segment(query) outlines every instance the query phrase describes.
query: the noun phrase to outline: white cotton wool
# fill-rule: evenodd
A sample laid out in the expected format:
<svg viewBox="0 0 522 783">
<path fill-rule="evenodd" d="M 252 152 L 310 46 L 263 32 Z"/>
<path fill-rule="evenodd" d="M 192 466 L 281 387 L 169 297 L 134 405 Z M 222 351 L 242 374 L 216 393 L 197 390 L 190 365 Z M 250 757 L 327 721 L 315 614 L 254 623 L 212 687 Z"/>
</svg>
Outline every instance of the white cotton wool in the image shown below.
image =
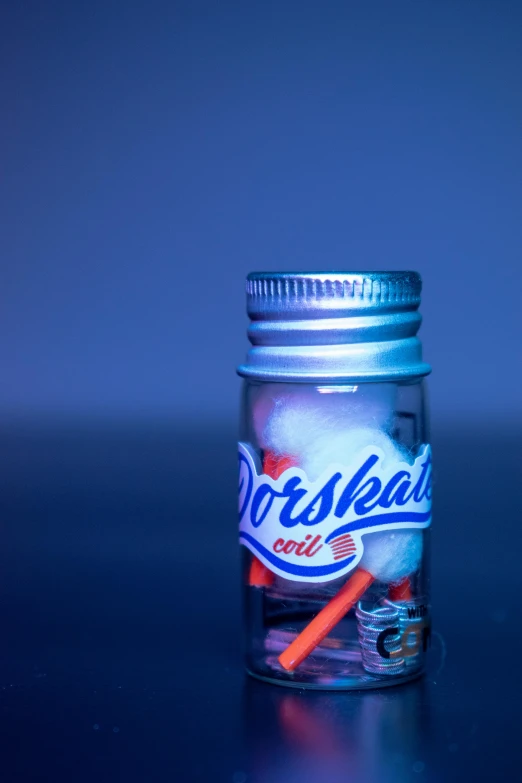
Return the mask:
<svg viewBox="0 0 522 783">
<path fill-rule="evenodd" d="M 380 430 L 367 428 L 340 431 L 336 433 L 323 433 L 313 446 L 301 453 L 301 464 L 307 475 L 312 481 L 316 480 L 329 465 L 335 463 L 349 466 L 365 446 L 375 446 L 382 450 L 385 456 L 382 464 L 386 467 L 394 461 L 412 462 L 408 453 L 393 442 L 391 438 Z M 368 533 L 363 537 L 364 553 L 360 565 L 377 579 L 386 583 L 398 582 L 418 569 L 422 552 L 422 533 L 414 531 L 383 532 Z"/>
<path fill-rule="evenodd" d="M 340 430 L 369 427 L 376 431 L 383 430 L 390 426 L 393 417 L 396 390 L 393 384 L 371 384 L 364 386 L 349 386 L 303 387 L 298 390 L 286 388 L 280 384 L 266 384 L 258 390 L 253 406 L 253 415 L 255 432 L 260 445 L 282 455 L 299 457 L 324 434 L 336 433 Z"/>
<path fill-rule="evenodd" d="M 303 467 L 303 461 L 315 446 L 326 430 L 331 431 L 335 426 L 335 420 L 329 410 L 323 410 L 312 400 L 308 400 L 303 396 L 297 400 L 277 399 L 265 427 L 265 441 L 268 447 L 277 454 L 295 457 L 299 464 Z"/>
<path fill-rule="evenodd" d="M 362 428 L 345 428 L 332 432 L 323 430 L 316 440 L 307 444 L 307 448 L 301 451 L 300 463 L 310 480 L 315 481 L 328 466 L 335 463 L 347 466 L 353 463 L 364 448 L 368 446 L 378 447 L 384 454 L 383 464 L 385 467 L 393 461 L 407 461 L 408 457 L 406 452 L 396 445 L 388 435 L 380 430 L 368 427 Z"/>
<path fill-rule="evenodd" d="M 277 399 L 277 395 L 273 390 L 273 384 L 265 384 L 256 390 L 252 403 L 253 425 L 258 444 L 263 449 L 269 448 L 266 438 L 265 431 L 267 423 L 273 411 Z"/>
<path fill-rule="evenodd" d="M 265 448 L 269 448 L 279 455 L 293 456 L 311 481 L 316 481 L 331 464 L 350 466 L 366 446 L 377 446 L 384 454 L 383 466 L 396 462 L 413 463 L 410 454 L 393 441 L 382 428 L 368 425 L 374 411 L 359 417 L 354 407 L 344 401 L 335 400 L 335 395 L 329 395 L 327 400 L 305 393 L 274 397 L 272 408 L 265 420 L 262 441 Z M 422 552 L 422 534 L 416 531 L 400 530 L 398 531 L 368 533 L 363 536 L 364 553 L 359 565 L 385 584 L 397 582 L 416 571 L 420 563 Z"/>
<path fill-rule="evenodd" d="M 416 571 L 419 567 L 422 554 L 422 534 L 416 531 L 396 530 L 392 532 L 367 533 L 363 538 L 364 553 L 359 565 L 369 572 L 378 580 L 389 584 L 398 582 Z"/>
</svg>

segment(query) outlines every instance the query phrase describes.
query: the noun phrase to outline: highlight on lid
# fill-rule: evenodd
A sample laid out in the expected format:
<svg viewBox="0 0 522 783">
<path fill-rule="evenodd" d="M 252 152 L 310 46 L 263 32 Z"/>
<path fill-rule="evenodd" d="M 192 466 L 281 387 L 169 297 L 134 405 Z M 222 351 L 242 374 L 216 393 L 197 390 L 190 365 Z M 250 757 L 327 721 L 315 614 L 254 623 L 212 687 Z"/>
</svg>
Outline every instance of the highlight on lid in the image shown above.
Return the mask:
<svg viewBox="0 0 522 783">
<path fill-rule="evenodd" d="M 272 682 L 315 688 L 367 688 L 403 682 L 422 673 L 430 636 L 430 617 L 428 565 L 431 516 L 431 465 L 424 376 L 429 373 L 418 337 L 421 282 L 416 272 L 253 273 L 247 279 L 247 308 L 251 323 L 248 334 L 251 343 L 246 362 L 237 369 L 243 379 L 239 458 L 239 514 L 243 564 L 247 670 L 253 675 Z"/>
</svg>

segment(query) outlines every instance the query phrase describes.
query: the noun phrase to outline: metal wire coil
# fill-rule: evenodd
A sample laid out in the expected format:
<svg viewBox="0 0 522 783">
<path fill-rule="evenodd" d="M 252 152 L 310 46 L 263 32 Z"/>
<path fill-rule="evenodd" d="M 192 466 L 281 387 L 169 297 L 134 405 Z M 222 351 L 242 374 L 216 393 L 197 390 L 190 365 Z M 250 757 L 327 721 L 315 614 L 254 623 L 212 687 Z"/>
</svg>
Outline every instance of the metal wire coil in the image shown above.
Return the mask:
<svg viewBox="0 0 522 783">
<path fill-rule="evenodd" d="M 394 675 L 402 673 L 405 667 L 405 658 L 393 656 L 399 652 L 401 648 L 400 615 L 398 608 L 393 605 L 379 606 L 369 611 L 362 608 L 361 602 L 359 602 L 355 612 L 358 624 L 358 633 L 363 667 L 368 672 L 374 674 Z M 378 641 L 383 631 L 397 628 L 397 633 L 386 635 L 383 644 L 384 650 L 393 655 L 388 658 L 382 655 L 378 649 Z"/>
</svg>

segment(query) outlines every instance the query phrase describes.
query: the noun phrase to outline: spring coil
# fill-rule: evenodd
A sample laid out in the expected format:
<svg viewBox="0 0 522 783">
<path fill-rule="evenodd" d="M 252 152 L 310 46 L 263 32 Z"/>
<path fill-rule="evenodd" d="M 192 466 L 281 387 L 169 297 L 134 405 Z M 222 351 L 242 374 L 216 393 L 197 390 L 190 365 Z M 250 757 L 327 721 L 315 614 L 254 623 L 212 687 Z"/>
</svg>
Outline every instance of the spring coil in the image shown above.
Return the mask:
<svg viewBox="0 0 522 783">
<path fill-rule="evenodd" d="M 405 660 L 401 657 L 393 657 L 387 658 L 381 655 L 377 648 L 378 636 L 387 629 L 397 628 L 399 633 L 385 636 L 384 649 L 391 654 L 397 654 L 401 648 L 400 615 L 398 608 L 393 605 L 379 606 L 369 611 L 362 608 L 360 601 L 356 608 L 357 627 L 363 667 L 369 673 L 383 675 L 394 675 L 402 673 L 405 667 Z"/>
</svg>

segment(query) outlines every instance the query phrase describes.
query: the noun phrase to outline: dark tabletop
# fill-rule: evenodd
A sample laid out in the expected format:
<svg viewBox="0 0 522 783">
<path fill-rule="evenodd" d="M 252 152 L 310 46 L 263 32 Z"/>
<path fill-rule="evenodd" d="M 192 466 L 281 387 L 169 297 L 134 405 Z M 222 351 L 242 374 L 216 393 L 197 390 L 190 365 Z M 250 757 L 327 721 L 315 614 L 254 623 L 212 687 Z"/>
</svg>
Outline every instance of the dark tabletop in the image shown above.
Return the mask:
<svg viewBox="0 0 522 783">
<path fill-rule="evenodd" d="M 3 426 L 0 489 L 0 781 L 80 782 L 85 781 L 202 781 L 238 783 L 300 783 L 522 780 L 521 696 L 522 638 L 520 472 L 520 431 L 435 426 L 434 445 L 436 499 L 432 555 L 434 635 L 427 677 L 406 686 L 366 692 L 332 693 L 284 689 L 249 680 L 243 672 L 240 645 L 241 615 L 236 510 L 236 461 L 233 424 L 204 432 L 201 425 L 191 431 L 167 422 L 92 422 L 20 422 Z"/>
</svg>

